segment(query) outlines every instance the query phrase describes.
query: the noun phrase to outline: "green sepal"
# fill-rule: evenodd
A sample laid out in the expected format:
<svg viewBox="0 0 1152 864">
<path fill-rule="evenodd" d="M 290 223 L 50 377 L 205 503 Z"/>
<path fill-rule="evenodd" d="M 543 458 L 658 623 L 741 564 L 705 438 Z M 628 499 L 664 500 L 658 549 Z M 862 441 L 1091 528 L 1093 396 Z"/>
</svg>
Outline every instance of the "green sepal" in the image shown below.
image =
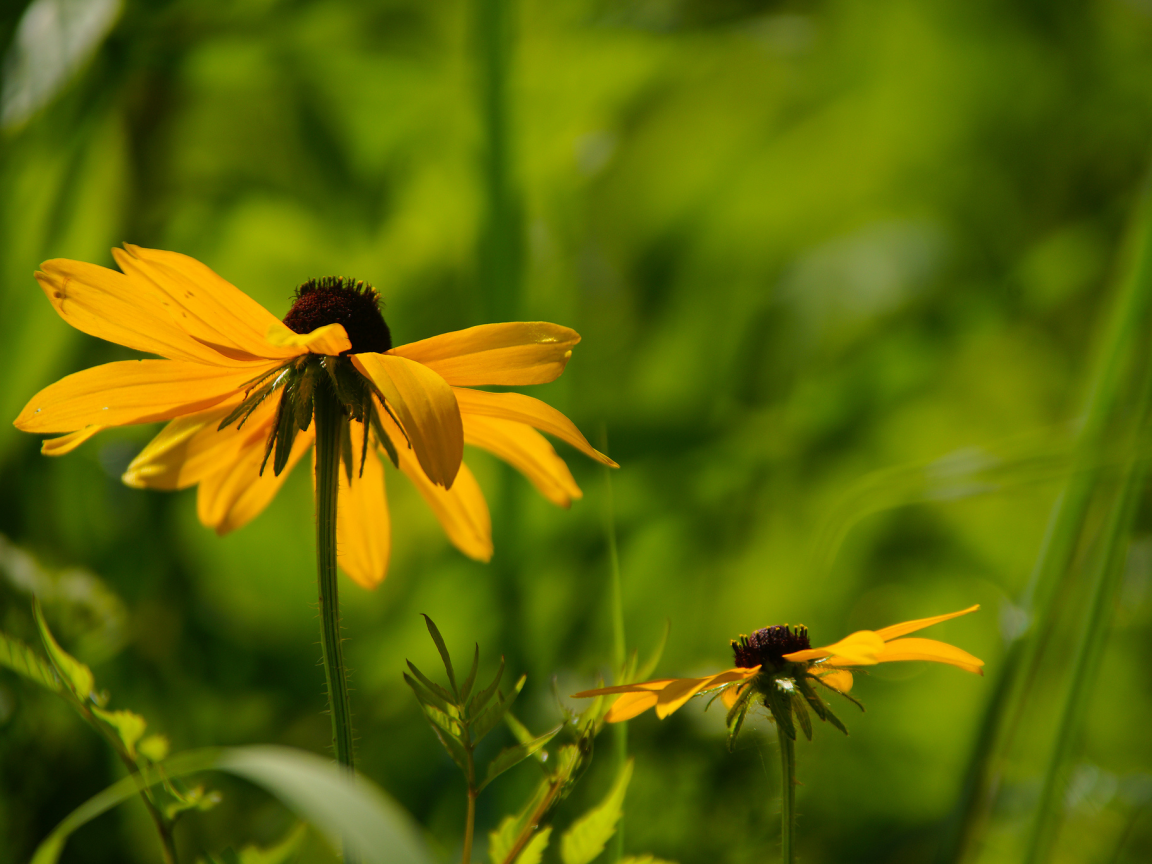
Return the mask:
<svg viewBox="0 0 1152 864">
<path fill-rule="evenodd" d="M 343 464 L 347 481 L 350 486 L 353 481 L 355 469 L 351 432 L 351 422 L 347 415 L 341 416 L 340 429 L 341 459 Z"/>
<path fill-rule="evenodd" d="M 471 668 L 460 689 L 459 702 L 462 705 L 466 703 L 468 699 L 475 681 L 478 670 L 480 650 L 477 642 L 475 646 L 474 656 Z"/>
<path fill-rule="evenodd" d="M 502 693 L 498 693 L 496 703 L 490 705 L 472 721 L 471 728 L 473 742 L 478 742 L 483 738 L 500 722 L 507 711 L 515 701 L 523 687 L 527 676 L 523 675 L 517 682 L 506 699 Z"/>
<path fill-rule="evenodd" d="M 381 421 L 374 405 L 369 404 L 368 414 L 372 429 L 379 444 L 383 447 L 387 454 L 389 459 L 395 468 L 399 469 L 399 458 L 394 444 L 384 429 Z"/>
<path fill-rule="evenodd" d="M 766 689 L 765 702 L 779 728 L 783 729 L 790 739 L 796 740 L 796 732 L 792 716 L 792 709 L 790 694 L 783 693 L 776 680 L 770 680 Z"/>
<path fill-rule="evenodd" d="M 821 676 L 814 676 L 810 675 L 811 678 L 819 683 L 825 688 L 852 703 L 864 713 L 866 707 L 857 699 L 849 694 L 839 690 L 826 683 Z"/>
<path fill-rule="evenodd" d="M 425 619 L 428 630 L 441 656 L 453 694 L 458 694 L 458 689 L 456 683 L 454 672 L 450 657 L 444 641 L 438 629 L 430 617 L 426 614 L 422 614 Z"/>
<path fill-rule="evenodd" d="M 475 715 L 492 697 L 496 692 L 503 675 L 505 661 L 503 656 L 501 656 L 497 672 L 491 684 L 484 690 L 477 693 L 467 705 L 467 711 L 469 715 Z"/>
<path fill-rule="evenodd" d="M 833 712 L 829 706 L 826 706 L 825 712 L 826 714 L 826 720 L 845 735 L 847 736 L 849 733 L 846 727 Z"/>
<path fill-rule="evenodd" d="M 750 706 L 755 692 L 752 687 L 748 685 L 739 695 L 736 701 L 728 711 L 726 718 L 726 725 L 728 730 L 727 745 L 729 752 L 734 752 L 735 743 Z"/>
<path fill-rule="evenodd" d="M 307 364 L 297 379 L 293 400 L 294 417 L 299 431 L 306 431 L 311 424 L 314 411 L 313 393 L 315 382 L 315 373 L 314 368 Z"/>
<path fill-rule="evenodd" d="M 248 418 L 268 396 L 284 385 L 292 368 L 292 363 L 276 368 L 248 382 L 245 399 L 231 412 L 222 419 L 218 425 L 217 431 L 221 431 L 239 419 L 238 428 L 242 427 Z M 271 382 L 264 384 L 267 379 L 273 375 L 277 376 Z"/>
<path fill-rule="evenodd" d="M 446 713 L 451 713 L 450 703 L 453 701 L 450 696 L 443 688 L 426 678 L 411 662 L 407 661 L 410 668 L 418 677 L 420 683 L 410 677 L 407 673 L 403 673 L 405 680 L 413 690 L 419 701 L 423 704 L 431 704 Z"/>
<path fill-rule="evenodd" d="M 269 440 L 268 449 L 271 450 L 274 442 L 275 455 L 273 461 L 273 471 L 275 476 L 279 476 L 283 471 L 289 460 L 295 439 L 299 431 L 295 411 L 295 388 L 294 382 L 285 386 L 278 408 L 273 435 Z M 265 465 L 268 457 L 266 452 Z"/>
<path fill-rule="evenodd" d="M 826 721 L 828 708 L 826 704 L 821 697 L 817 694 L 808 681 L 807 676 L 801 675 L 794 679 L 795 685 L 799 691 L 807 701 L 821 721 Z"/>
<path fill-rule="evenodd" d="M 38 598 L 34 598 L 33 603 L 34 614 L 44 647 L 53 667 L 63 683 L 81 702 L 87 701 L 93 692 L 95 684 L 93 675 L 89 667 L 72 657 L 60 647 L 48 627 Z"/>
<path fill-rule="evenodd" d="M 790 695 L 793 712 L 807 740 L 812 741 L 813 729 L 812 722 L 809 714 L 805 698 L 798 691 L 793 690 Z"/>
<path fill-rule="evenodd" d="M 563 729 L 564 723 L 541 735 L 530 740 L 502 750 L 489 764 L 484 781 L 480 785 L 478 789 L 482 790 L 498 776 L 528 758 L 536 754 L 556 736 Z"/>
<path fill-rule="evenodd" d="M 137 743 L 143 735 L 147 724 L 144 718 L 128 710 L 107 711 L 97 708 L 92 708 L 91 713 L 112 728 L 116 733 L 131 758 L 135 760 L 137 756 Z"/>
<path fill-rule="evenodd" d="M 59 693 L 63 686 L 50 663 L 44 660 L 28 646 L 19 640 L 0 631 L 0 666 L 5 666 L 23 677 L 40 685 L 53 692 Z"/>
</svg>

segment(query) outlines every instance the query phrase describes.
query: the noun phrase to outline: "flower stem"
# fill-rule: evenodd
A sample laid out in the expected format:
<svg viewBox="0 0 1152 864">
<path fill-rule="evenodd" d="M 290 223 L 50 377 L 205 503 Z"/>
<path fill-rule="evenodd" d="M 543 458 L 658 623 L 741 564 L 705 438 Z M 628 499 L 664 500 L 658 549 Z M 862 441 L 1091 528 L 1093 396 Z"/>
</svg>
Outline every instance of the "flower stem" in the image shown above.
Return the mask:
<svg viewBox="0 0 1152 864">
<path fill-rule="evenodd" d="M 781 795 L 781 861 L 785 864 L 794 864 L 795 814 L 795 742 L 778 722 L 776 725 L 780 752 L 782 786 Z"/>
<path fill-rule="evenodd" d="M 478 793 L 469 788 L 468 797 L 466 823 L 466 827 L 463 846 L 462 864 L 470 864 L 474 832 L 476 799 Z"/>
<path fill-rule="evenodd" d="M 316 462 L 315 493 L 316 501 L 318 597 L 321 626 L 321 646 L 332 726 L 333 744 L 337 761 L 351 772 L 354 768 L 352 724 L 346 672 L 343 657 L 340 627 L 336 562 L 336 539 L 338 476 L 340 468 L 342 408 L 327 376 L 319 375 L 314 390 L 314 403 Z M 345 853 L 344 861 L 351 862 L 352 856 Z"/>
</svg>

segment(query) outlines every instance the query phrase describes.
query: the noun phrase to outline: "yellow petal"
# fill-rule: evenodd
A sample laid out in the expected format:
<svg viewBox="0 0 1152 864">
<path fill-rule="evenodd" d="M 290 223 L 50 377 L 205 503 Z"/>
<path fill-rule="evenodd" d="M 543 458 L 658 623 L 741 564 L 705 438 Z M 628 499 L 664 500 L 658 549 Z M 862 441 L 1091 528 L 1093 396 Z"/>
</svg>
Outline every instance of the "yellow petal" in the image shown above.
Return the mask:
<svg viewBox="0 0 1152 864">
<path fill-rule="evenodd" d="M 424 472 L 432 482 L 447 489 L 451 488 L 460 468 L 463 452 L 463 431 L 461 417 L 453 391 L 440 376 L 427 367 L 407 359 L 386 354 L 366 352 L 352 355 L 353 364 L 378 388 L 399 421 Z"/>
<path fill-rule="evenodd" d="M 913 660 L 923 660 L 953 665 L 970 672 L 982 675 L 983 661 L 956 647 L 936 640 L 913 637 L 887 642 L 879 653 L 877 663 Z"/>
<path fill-rule="evenodd" d="M 572 329 L 545 322 L 515 322 L 483 325 L 440 335 L 392 349 L 392 353 L 427 365 L 455 386 L 522 385 L 546 383 L 559 377 L 571 355 L 571 350 L 581 339 Z"/>
<path fill-rule="evenodd" d="M 837 690 L 842 693 L 846 693 L 850 692 L 854 683 L 854 679 L 852 673 L 846 670 L 833 670 L 823 674 L 816 674 L 821 682 Z"/>
<path fill-rule="evenodd" d="M 69 434 L 54 438 L 43 440 L 41 447 L 41 454 L 48 456 L 60 456 L 71 452 L 106 427 L 95 425 L 90 425 Z"/>
<path fill-rule="evenodd" d="M 260 469 L 264 459 L 265 442 L 261 439 L 250 441 L 240 452 L 237 458 L 218 472 L 199 481 L 197 502 L 199 519 L 205 526 L 214 528 L 218 535 L 223 535 L 246 524 L 262 512 L 284 483 L 291 471 L 312 445 L 314 438 L 314 428 L 297 435 L 286 466 L 279 476 L 274 475 L 270 462 L 261 476 Z"/>
<path fill-rule="evenodd" d="M 72 432 L 89 425 L 116 426 L 157 421 L 207 409 L 242 390 L 246 382 L 268 369 L 268 365 L 235 367 L 217 366 L 175 360 L 141 360 L 109 363 L 72 374 L 45 388 L 32 398 L 15 421 L 16 426 L 25 432 Z"/>
<path fill-rule="evenodd" d="M 521 423 L 469 414 L 462 414 L 465 443 L 485 449 L 520 470 L 546 498 L 556 505 L 567 508 L 573 499 L 581 499 L 582 493 L 566 465 L 543 436 L 530 427 Z"/>
<path fill-rule="evenodd" d="M 120 267 L 129 278 L 148 280 L 165 295 L 165 303 L 174 322 L 190 336 L 227 354 L 241 358 L 287 359 L 300 353 L 299 349 L 272 346 L 265 337 L 278 320 L 255 301 L 200 262 L 179 253 L 148 249 L 126 244 L 124 250 L 114 249 L 113 254 Z"/>
<path fill-rule="evenodd" d="M 980 608 L 979 603 L 963 610 L 933 617 L 915 620 L 894 625 L 875 631 L 885 642 L 946 620 L 972 613 Z"/>
<path fill-rule="evenodd" d="M 657 706 L 657 716 L 662 719 L 675 711 L 698 693 L 725 684 L 754 677 L 759 671 L 760 666 L 750 668 L 736 668 L 703 678 L 693 679 L 679 679 L 668 685 L 660 691 Z"/>
<path fill-rule="evenodd" d="M 526 424 L 562 440 L 594 459 L 611 467 L 619 467 L 615 462 L 592 447 L 571 421 L 561 412 L 541 401 L 518 393 L 494 393 L 464 388 L 453 388 L 462 413 L 497 418 Z"/>
<path fill-rule="evenodd" d="M 364 588 L 375 588 L 386 576 L 391 546 L 391 527 L 385 491 L 385 471 L 373 447 L 369 448 L 360 474 L 360 457 L 365 425 L 358 423 L 351 423 L 351 433 L 355 465 L 350 486 L 344 465 L 340 464 L 337 525 L 338 564 L 348 576 Z"/>
<path fill-rule="evenodd" d="M 645 682 L 617 685 L 589 690 L 573 694 L 572 698 L 588 698 L 603 695 L 608 695 L 626 693 L 652 692 L 662 690 L 670 684 L 680 679 L 659 679 Z"/>
<path fill-rule="evenodd" d="M 222 430 L 218 428 L 221 420 L 234 409 L 237 399 L 231 399 L 223 406 L 205 412 L 179 417 L 169 423 L 132 461 L 122 477 L 124 483 L 132 487 L 172 490 L 186 488 L 219 471 L 240 458 L 241 451 L 266 441 L 275 418 L 280 396 L 276 394 L 259 405 L 241 428 L 233 424 Z"/>
<path fill-rule="evenodd" d="M 626 693 L 618 698 L 605 716 L 605 720 L 610 723 L 622 722 L 632 718 L 644 712 L 657 704 L 658 698 L 657 692 L 644 692 Z"/>
<path fill-rule="evenodd" d="M 873 665 L 878 662 L 877 657 L 885 642 L 873 631 L 858 631 L 832 645 L 813 649 L 808 649 L 783 655 L 784 659 L 794 662 L 830 657 L 836 657 L 836 665 Z"/>
<path fill-rule="evenodd" d="M 335 356 L 351 349 L 351 344 L 343 325 L 336 323 L 325 325 L 305 334 L 298 334 L 279 321 L 275 321 L 270 327 L 266 337 L 269 343 L 277 347 L 292 349 L 298 353 L 305 351 L 316 354 Z"/>
<path fill-rule="evenodd" d="M 730 710 L 736 703 L 736 702 L 748 685 L 744 684 L 734 687 L 728 687 L 721 692 L 721 700 L 725 707 Z"/>
<path fill-rule="evenodd" d="M 177 325 L 168 311 L 166 296 L 149 280 L 131 278 L 119 272 L 92 264 L 64 259 L 45 261 L 35 276 L 45 294 L 59 315 L 72 326 L 90 335 L 137 350 L 173 359 L 228 365 L 236 362 L 192 338 Z"/>
</svg>

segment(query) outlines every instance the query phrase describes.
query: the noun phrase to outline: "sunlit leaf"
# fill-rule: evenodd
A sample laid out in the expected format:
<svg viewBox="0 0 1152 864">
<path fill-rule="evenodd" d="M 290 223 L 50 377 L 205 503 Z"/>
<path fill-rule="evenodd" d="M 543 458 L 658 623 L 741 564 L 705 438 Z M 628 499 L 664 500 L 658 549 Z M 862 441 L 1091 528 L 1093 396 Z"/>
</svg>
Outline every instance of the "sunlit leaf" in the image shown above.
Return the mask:
<svg viewBox="0 0 1152 864">
<path fill-rule="evenodd" d="M 153 762 L 159 762 L 164 760 L 168 756 L 169 750 L 169 742 L 167 737 L 162 734 L 153 734 L 142 739 L 137 745 L 137 749 L 138 753 Z"/>
<path fill-rule="evenodd" d="M 92 713 L 101 720 L 113 728 L 131 757 L 136 758 L 137 751 L 136 746 L 143 734 L 147 725 L 145 719 L 139 715 L 127 710 L 119 710 L 112 712 L 106 711 L 99 708 L 92 708 Z"/>
<path fill-rule="evenodd" d="M 623 812 L 623 801 L 633 772 L 634 760 L 630 759 L 624 766 L 605 799 L 573 824 L 561 839 L 561 858 L 564 864 L 590 864 L 603 850 L 608 841 L 615 832 L 617 824 Z"/>
<path fill-rule="evenodd" d="M 536 833 L 515 859 L 515 864 L 539 864 L 544 852 L 548 845 L 552 830 L 552 826 L 547 826 Z"/>
<path fill-rule="evenodd" d="M 0 631 L 0 665 L 5 666 L 20 675 L 54 692 L 60 692 L 62 686 L 51 665 L 40 657 L 28 646 L 19 640 Z"/>
<path fill-rule="evenodd" d="M 450 657 L 446 645 L 440 632 L 435 624 L 429 616 L 424 614 L 428 630 L 441 656 L 453 693 L 458 694 L 458 689 L 456 683 L 454 672 Z"/>
<path fill-rule="evenodd" d="M 525 759 L 539 752 L 563 728 L 563 723 L 538 737 L 531 740 L 503 750 L 497 756 L 489 765 L 486 776 L 480 787 L 482 789 L 498 776 Z"/>
<path fill-rule="evenodd" d="M 521 691 L 526 680 L 526 676 L 521 676 L 512 690 L 506 698 L 502 694 L 498 694 L 498 698 L 496 702 L 489 705 L 472 724 L 472 737 L 474 742 L 478 742 L 488 734 L 494 727 L 500 723 L 504 715 L 514 702 Z"/>
<path fill-rule="evenodd" d="M 89 668 L 72 657 L 59 646 L 48 627 L 38 600 L 34 600 L 33 607 L 36 620 L 46 652 L 60 677 L 77 698 L 83 701 L 88 699 L 94 688 L 94 678 Z"/>
</svg>

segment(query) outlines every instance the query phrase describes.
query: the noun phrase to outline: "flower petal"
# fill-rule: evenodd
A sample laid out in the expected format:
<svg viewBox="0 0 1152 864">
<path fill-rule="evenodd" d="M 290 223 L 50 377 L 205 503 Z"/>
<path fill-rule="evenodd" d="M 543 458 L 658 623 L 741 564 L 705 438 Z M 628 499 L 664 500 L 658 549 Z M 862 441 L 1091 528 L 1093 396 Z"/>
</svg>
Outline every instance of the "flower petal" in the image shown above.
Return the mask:
<svg viewBox="0 0 1152 864">
<path fill-rule="evenodd" d="M 561 374 L 571 355 L 571 350 L 580 340 L 579 334 L 568 328 L 545 322 L 515 322 L 482 325 L 395 347 L 391 353 L 425 364 L 437 372 L 449 383 L 456 386 L 495 385 L 527 385 L 551 382 Z"/>
<path fill-rule="evenodd" d="M 338 564 L 353 581 L 365 588 L 375 588 L 385 577 L 390 556 L 391 540 L 390 517 L 386 498 L 384 468 L 374 449 L 370 448 L 364 461 L 362 476 L 359 472 L 364 430 L 362 423 L 351 423 L 352 451 L 356 461 L 350 486 L 343 464 L 339 471 L 337 531 Z"/>
<path fill-rule="evenodd" d="M 650 692 L 662 690 L 670 684 L 680 679 L 669 678 L 653 680 L 645 682 L 617 685 L 589 690 L 573 694 L 572 698 L 588 698 L 603 695 L 626 693 Z"/>
<path fill-rule="evenodd" d="M 783 655 L 784 659 L 793 662 L 799 662 L 827 657 L 836 657 L 835 665 L 873 665 L 880 661 L 876 659 L 885 642 L 873 631 L 858 631 L 832 645 L 824 647 L 804 650 Z"/>
<path fill-rule="evenodd" d="M 543 436 L 525 424 L 468 414 L 462 414 L 465 443 L 485 449 L 512 465 L 524 474 L 544 497 L 560 507 L 569 508 L 572 500 L 582 498 L 582 493 L 566 465 Z"/>
<path fill-rule="evenodd" d="M 658 698 L 657 715 L 662 719 L 682 707 L 687 701 L 700 692 L 725 684 L 754 677 L 760 670 L 759 666 L 751 668 L 740 668 L 732 669 L 703 678 L 695 679 L 678 679 L 661 690 Z"/>
<path fill-rule="evenodd" d="M 657 704 L 658 694 L 650 691 L 623 694 L 617 699 L 605 716 L 605 720 L 610 723 L 622 722 L 637 716 Z"/>
<path fill-rule="evenodd" d="M 15 421 L 16 426 L 25 432 L 72 432 L 89 425 L 116 426 L 157 421 L 203 410 L 216 404 L 243 389 L 245 384 L 270 367 L 266 364 L 242 366 L 209 366 L 193 362 L 169 360 L 134 360 L 110 363 L 77 372 L 49 385 L 32 398 Z"/>
<path fill-rule="evenodd" d="M 850 692 L 854 683 L 854 679 L 852 673 L 846 670 L 833 670 L 823 674 L 817 674 L 816 677 L 823 683 L 842 693 L 846 693 Z"/>
<path fill-rule="evenodd" d="M 569 418 L 556 409 L 541 401 L 518 393 L 495 393 L 458 387 L 454 389 L 462 414 L 468 414 L 498 418 L 523 423 L 561 439 L 597 461 L 614 468 L 619 467 L 615 462 L 592 447 Z"/>
<path fill-rule="evenodd" d="M 969 614 L 979 609 L 981 605 L 977 604 L 962 610 L 933 617 L 915 620 L 894 625 L 875 631 L 885 642 L 946 620 Z"/>
<path fill-rule="evenodd" d="M 222 430 L 218 429 L 219 422 L 234 409 L 237 400 L 229 400 L 225 406 L 174 419 L 135 457 L 122 476 L 122 481 L 131 487 L 171 490 L 184 489 L 221 470 L 241 457 L 241 452 L 258 442 L 265 442 L 275 418 L 279 398 L 278 394 L 261 403 L 240 429 L 234 423 Z"/>
<path fill-rule="evenodd" d="M 721 693 L 721 700 L 725 707 L 730 710 L 735 704 L 738 699 L 748 685 L 745 683 L 735 687 L 727 687 Z"/>
<path fill-rule="evenodd" d="M 281 487 L 294 467 L 308 451 L 314 440 L 314 426 L 307 431 L 297 434 L 287 465 L 278 477 L 269 464 L 261 475 L 260 469 L 264 459 L 265 443 L 263 439 L 249 440 L 236 458 L 219 471 L 200 480 L 198 490 L 197 505 L 199 519 L 205 526 L 214 528 L 218 535 L 223 535 L 246 524 L 262 512 Z"/>
<path fill-rule="evenodd" d="M 195 259 L 175 252 L 148 249 L 126 244 L 124 250 L 114 249 L 113 254 L 121 269 L 131 278 L 148 280 L 164 293 L 166 306 L 177 325 L 192 337 L 223 352 L 239 357 L 286 359 L 301 353 L 298 349 L 272 346 L 265 336 L 279 321 L 258 303 Z"/>
<path fill-rule="evenodd" d="M 303 350 L 311 353 L 335 356 L 351 349 L 351 343 L 342 324 L 336 323 L 325 325 L 305 334 L 298 334 L 279 321 L 275 321 L 270 327 L 266 337 L 269 343 L 277 347 L 292 349 L 298 354 Z"/>
<path fill-rule="evenodd" d="M 956 647 L 940 641 L 922 638 L 913 637 L 904 639 L 899 639 L 886 643 L 878 655 L 877 663 L 912 660 L 923 660 L 953 665 L 970 672 L 983 675 L 982 668 L 985 662 Z"/>
<path fill-rule="evenodd" d="M 377 387 L 398 419 L 424 472 L 432 482 L 447 489 L 451 488 L 460 468 L 463 454 L 463 432 L 461 416 L 453 391 L 440 376 L 427 367 L 411 360 L 386 354 L 366 352 L 352 355 L 353 364 Z"/>
<path fill-rule="evenodd" d="M 60 456 L 71 452 L 106 427 L 98 425 L 90 425 L 71 433 L 59 437 L 43 440 L 41 447 L 41 454 L 48 456 Z"/>
<path fill-rule="evenodd" d="M 176 324 L 168 310 L 167 297 L 149 280 L 131 278 L 122 273 L 93 264 L 65 259 L 53 259 L 43 263 L 35 276 L 45 294 L 59 315 L 72 326 L 90 335 L 137 350 L 177 360 L 197 361 L 211 364 L 232 365 L 235 361 L 191 337 Z"/>
<path fill-rule="evenodd" d="M 386 432 L 394 443 L 401 471 L 411 480 L 441 524 L 451 542 L 464 554 L 476 560 L 487 561 L 492 557 L 491 518 L 483 494 L 466 464 L 462 463 L 455 484 L 447 490 L 431 482 L 409 449 L 404 444 L 402 434 L 390 417 L 380 409 L 380 418 Z"/>
</svg>

